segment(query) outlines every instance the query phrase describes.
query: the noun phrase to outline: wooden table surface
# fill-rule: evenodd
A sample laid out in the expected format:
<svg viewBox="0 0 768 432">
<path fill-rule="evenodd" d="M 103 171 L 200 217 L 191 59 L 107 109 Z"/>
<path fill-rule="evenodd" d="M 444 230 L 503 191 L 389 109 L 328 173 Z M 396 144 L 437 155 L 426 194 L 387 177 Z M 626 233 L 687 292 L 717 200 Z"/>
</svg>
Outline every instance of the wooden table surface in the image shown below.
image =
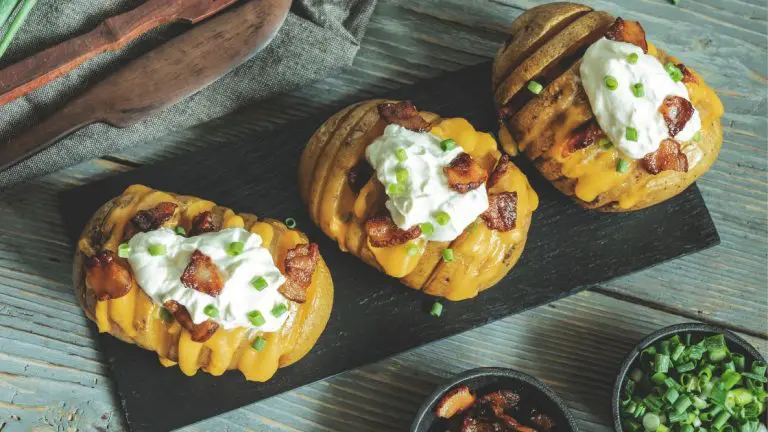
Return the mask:
<svg viewBox="0 0 768 432">
<path fill-rule="evenodd" d="M 610 392 L 617 369 L 626 352 L 645 335 L 665 325 L 695 320 L 721 325 L 739 332 L 768 355 L 767 141 L 768 11 L 766 0 L 681 0 L 678 7 L 666 0 L 586 1 L 625 18 L 641 19 L 651 39 L 701 72 L 725 102 L 725 142 L 718 163 L 698 182 L 721 235 L 721 246 L 671 262 L 468 332 L 185 428 L 189 431 L 406 431 L 423 398 L 442 380 L 460 371 L 481 366 L 506 366 L 536 375 L 565 397 L 584 431 L 610 431 Z M 525 9 L 547 2 L 543 0 L 380 0 L 354 65 L 332 77 L 243 112 L 24 184 L 0 195 L 0 431 L 126 431 L 105 365 L 88 325 L 75 300 L 70 281 L 72 248 L 57 210 L 57 192 L 102 177 L 242 136 L 255 130 L 268 130 L 312 114 L 493 57 L 511 21 Z"/>
</svg>

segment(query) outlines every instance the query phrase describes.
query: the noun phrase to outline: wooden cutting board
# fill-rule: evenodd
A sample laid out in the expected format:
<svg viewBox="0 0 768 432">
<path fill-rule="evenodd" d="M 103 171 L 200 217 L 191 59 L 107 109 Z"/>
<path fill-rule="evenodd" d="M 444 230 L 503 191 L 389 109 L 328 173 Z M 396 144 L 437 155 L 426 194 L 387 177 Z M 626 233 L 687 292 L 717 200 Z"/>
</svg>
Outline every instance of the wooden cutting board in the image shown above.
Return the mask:
<svg viewBox="0 0 768 432">
<path fill-rule="evenodd" d="M 444 301 L 443 317 L 434 318 L 427 312 L 435 299 L 406 287 L 344 252 L 312 223 L 299 196 L 296 180 L 299 157 L 310 136 L 332 111 L 268 135 L 258 135 L 132 171 L 65 192 L 61 197 L 61 208 L 74 243 L 86 221 L 97 208 L 131 184 L 142 183 L 155 188 L 199 196 L 240 211 L 280 219 L 295 217 L 299 228 L 318 244 L 331 271 L 336 288 L 333 312 L 326 330 L 312 351 L 300 362 L 280 371 L 267 384 L 246 382 L 238 371 L 216 378 L 202 372 L 189 379 L 176 368 L 162 368 L 155 354 L 121 342 L 108 335 L 101 335 L 102 345 L 114 378 L 128 423 L 133 431 L 165 431 L 210 417 L 298 387 L 549 302 L 615 278 L 719 244 L 719 236 L 696 185 L 670 201 L 643 211 L 625 214 L 606 214 L 582 210 L 557 191 L 522 157 L 515 161 L 528 175 L 541 200 L 522 259 L 498 285 L 472 300 L 456 303 Z M 497 126 L 490 88 L 490 63 L 485 63 L 385 95 L 394 99 L 412 99 L 420 109 L 436 112 L 445 117 L 464 116 L 480 130 L 495 131 Z"/>
</svg>

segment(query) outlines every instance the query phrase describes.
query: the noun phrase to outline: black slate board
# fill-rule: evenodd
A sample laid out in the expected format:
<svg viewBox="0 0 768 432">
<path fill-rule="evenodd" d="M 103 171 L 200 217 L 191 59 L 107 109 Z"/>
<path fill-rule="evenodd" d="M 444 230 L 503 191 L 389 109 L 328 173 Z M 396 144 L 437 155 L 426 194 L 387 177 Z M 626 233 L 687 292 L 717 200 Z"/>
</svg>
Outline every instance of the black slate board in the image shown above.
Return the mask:
<svg viewBox="0 0 768 432">
<path fill-rule="evenodd" d="M 434 299 L 404 286 L 348 255 L 313 225 L 300 198 L 296 183 L 299 157 L 308 138 L 332 112 L 297 123 L 277 133 L 259 136 L 190 154 L 63 192 L 61 208 L 74 241 L 93 212 L 103 203 L 122 192 L 129 184 L 140 183 L 159 189 L 203 197 L 239 211 L 280 219 L 290 216 L 297 218 L 299 228 L 320 245 L 321 251 L 332 272 L 336 290 L 334 308 L 327 329 L 313 350 L 297 364 L 279 371 L 271 381 L 263 384 L 246 382 L 238 371 L 217 378 L 201 372 L 192 378 L 185 377 L 177 368 L 162 368 L 154 354 L 105 335 L 101 337 L 128 423 L 133 431 L 163 431 L 189 424 L 475 327 L 557 299 L 595 285 L 718 244 L 720 239 L 696 185 L 672 200 L 649 209 L 628 214 L 604 214 L 582 210 L 548 184 L 531 165 L 519 158 L 516 162 L 526 172 L 542 200 L 534 218 L 528 244 L 519 263 L 498 286 L 481 294 L 478 298 L 458 303 L 446 302 L 442 318 L 436 319 L 426 312 Z M 497 127 L 490 87 L 490 63 L 483 63 L 386 95 L 395 99 L 411 99 L 420 109 L 436 112 L 445 117 L 458 116 L 467 118 L 478 130 L 495 131 Z"/>
</svg>

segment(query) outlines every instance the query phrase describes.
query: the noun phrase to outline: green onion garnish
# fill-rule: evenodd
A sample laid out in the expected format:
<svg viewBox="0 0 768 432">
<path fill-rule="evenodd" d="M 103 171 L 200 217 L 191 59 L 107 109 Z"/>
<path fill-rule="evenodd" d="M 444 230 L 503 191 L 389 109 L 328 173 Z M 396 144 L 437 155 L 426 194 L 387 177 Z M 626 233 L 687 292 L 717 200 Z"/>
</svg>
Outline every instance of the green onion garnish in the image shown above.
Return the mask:
<svg viewBox="0 0 768 432">
<path fill-rule="evenodd" d="M 633 127 L 627 127 L 626 130 L 626 138 L 627 140 L 637 142 L 638 140 L 638 130 Z"/>
<path fill-rule="evenodd" d="M 173 315 L 172 314 L 169 310 L 164 307 L 160 307 L 162 308 L 159 308 L 159 315 L 161 319 L 167 323 L 172 323 L 174 319 Z"/>
<path fill-rule="evenodd" d="M 247 314 L 247 318 L 253 326 L 258 327 L 263 325 L 267 322 L 266 321 L 262 314 L 257 310 L 253 310 L 255 311 L 252 311 Z"/>
<path fill-rule="evenodd" d="M 451 262 L 455 260 L 455 258 L 453 250 L 449 248 L 447 248 L 442 251 L 442 257 L 445 262 Z"/>
<path fill-rule="evenodd" d="M 598 143 L 599 146 L 603 149 L 610 149 L 612 146 L 613 148 L 613 143 L 607 138 L 601 138 Z"/>
<path fill-rule="evenodd" d="M 527 87 L 529 91 L 533 92 L 532 93 L 537 95 L 541 93 L 544 87 L 539 83 L 533 80 L 529 82 Z"/>
<path fill-rule="evenodd" d="M 606 86 L 609 90 L 613 91 L 617 89 L 619 85 L 618 80 L 614 77 L 609 75 L 604 78 L 604 81 Z"/>
<path fill-rule="evenodd" d="M 411 243 L 409 243 L 406 247 L 406 255 L 409 256 L 415 256 L 419 253 L 419 249 L 418 245 Z"/>
<path fill-rule="evenodd" d="M 258 352 L 262 351 L 266 346 L 267 342 L 265 338 L 261 336 L 257 336 L 253 341 L 251 344 L 251 348 Z"/>
<path fill-rule="evenodd" d="M 292 229 L 296 228 L 297 224 L 296 220 L 293 218 L 289 218 L 291 217 L 287 218 L 286 218 L 284 222 L 286 226 L 290 229 Z"/>
<path fill-rule="evenodd" d="M 203 310 L 204 314 L 212 318 L 217 318 L 219 315 L 219 311 L 214 305 L 210 304 L 206 306 L 205 306 Z"/>
<path fill-rule="evenodd" d="M 665 71 L 669 74 L 670 78 L 676 83 L 682 81 L 683 77 L 683 73 L 678 67 L 678 66 L 673 63 L 669 62 L 664 67 Z"/>
<path fill-rule="evenodd" d="M 398 183 L 405 183 L 408 181 L 409 177 L 409 172 L 404 168 L 398 168 L 395 170 L 396 178 Z"/>
<path fill-rule="evenodd" d="M 434 214 L 435 221 L 436 220 L 439 225 L 445 225 L 449 223 L 451 218 L 450 219 L 450 215 L 447 212 L 443 211 L 439 211 Z"/>
<path fill-rule="evenodd" d="M 406 192 L 406 187 L 404 184 L 400 183 L 391 183 L 387 188 L 388 195 L 391 197 L 396 197 L 400 196 Z"/>
<path fill-rule="evenodd" d="M 638 98 L 645 96 L 644 87 L 643 83 L 638 83 L 633 85 L 631 89 L 634 96 Z"/>
<path fill-rule="evenodd" d="M 636 53 L 632 53 L 628 55 L 627 59 L 628 63 L 632 64 L 636 64 L 637 63 L 639 59 L 639 55 Z"/>
<path fill-rule="evenodd" d="M 442 313 L 443 307 L 442 303 L 436 302 L 432 305 L 431 309 L 430 314 L 435 317 L 440 317 Z"/>
<path fill-rule="evenodd" d="M 280 304 L 275 305 L 271 311 L 272 315 L 277 318 L 284 314 L 284 313 L 288 311 L 288 307 L 287 305 L 283 303 L 278 303 Z"/>
<path fill-rule="evenodd" d="M 251 286 L 257 290 L 257 291 L 261 291 L 267 287 L 268 283 L 264 277 L 260 276 L 255 278 L 251 281 Z"/>
<path fill-rule="evenodd" d="M 434 227 L 431 223 L 427 222 L 418 225 L 423 235 L 428 236 L 432 235 L 434 232 Z"/>
<path fill-rule="evenodd" d="M 405 149 L 403 148 L 399 148 L 395 149 L 395 155 L 397 159 L 401 162 L 402 162 L 408 159 L 407 153 Z"/>
<path fill-rule="evenodd" d="M 122 258 L 128 258 L 130 255 L 131 249 L 128 243 L 120 243 L 118 247 L 118 256 Z"/>
<path fill-rule="evenodd" d="M 245 243 L 238 241 L 234 242 L 231 242 L 228 246 L 226 251 L 228 255 L 232 256 L 236 256 L 242 253 L 245 247 Z"/>
<path fill-rule="evenodd" d="M 181 226 L 177 226 L 174 230 L 176 233 L 177 234 L 182 236 L 186 236 L 186 230 Z"/>
<path fill-rule="evenodd" d="M 692 138 L 693 141 L 696 142 L 700 142 L 701 138 L 701 131 L 697 131 Z"/>
<path fill-rule="evenodd" d="M 452 139 L 446 139 L 440 142 L 440 146 L 443 151 L 449 151 L 455 148 L 456 146 L 456 142 Z"/>
<path fill-rule="evenodd" d="M 165 254 L 166 252 L 166 248 L 164 245 L 160 244 L 153 244 L 148 247 L 148 251 L 150 255 L 155 256 L 160 256 Z"/>
<path fill-rule="evenodd" d="M 629 168 L 629 162 L 623 158 L 618 160 L 616 167 L 616 171 L 620 173 L 626 173 Z"/>
</svg>

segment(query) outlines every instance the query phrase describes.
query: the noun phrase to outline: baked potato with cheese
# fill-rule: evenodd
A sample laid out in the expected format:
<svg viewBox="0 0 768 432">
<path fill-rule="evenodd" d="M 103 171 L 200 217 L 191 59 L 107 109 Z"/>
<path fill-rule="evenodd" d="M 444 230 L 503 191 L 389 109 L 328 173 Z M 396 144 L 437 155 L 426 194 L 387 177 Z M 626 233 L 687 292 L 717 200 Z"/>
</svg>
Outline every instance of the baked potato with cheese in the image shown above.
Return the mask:
<svg viewBox="0 0 768 432">
<path fill-rule="evenodd" d="M 468 299 L 497 283 L 515 264 L 523 251 L 533 211 L 538 207 L 538 198 L 525 176 L 506 156 L 502 157 L 495 140 L 490 134 L 479 132 L 465 119 L 457 118 L 444 119 L 431 112 L 420 112 L 409 101 L 370 100 L 352 105 L 335 114 L 316 131 L 305 148 L 299 165 L 299 182 L 301 194 L 315 223 L 345 251 L 352 254 L 410 287 L 432 295 L 454 300 Z M 475 184 L 456 190 L 486 186 L 489 199 L 489 209 L 471 223 L 453 241 L 431 241 L 421 236 L 420 225 L 408 228 L 395 226 L 385 206 L 389 194 L 366 158 L 366 150 L 392 125 L 457 143 L 465 152 L 450 164 L 466 163 L 468 170 L 464 174 L 477 177 Z"/>
<path fill-rule="evenodd" d="M 724 113 L 720 99 L 696 72 L 660 49 L 647 42 L 643 28 L 639 23 L 618 18 L 583 5 L 571 3 L 552 3 L 532 8 L 523 14 L 511 25 L 506 42 L 495 57 L 492 80 L 495 102 L 500 117 L 500 138 L 503 148 L 511 154 L 524 153 L 555 187 L 585 208 L 614 212 L 637 210 L 662 202 L 682 192 L 712 166 L 718 156 L 723 139 L 721 119 Z M 605 136 L 606 126 L 598 122 L 580 72 L 585 51 L 603 37 L 609 40 L 633 44 L 658 60 L 675 82 L 682 82 L 690 95 L 689 102 L 701 117 L 701 130 L 690 140 L 670 139 L 675 137 L 671 124 L 682 107 L 674 106 L 662 113 L 670 129 L 670 138 L 661 142 L 656 151 L 634 159 L 626 158 Z M 644 91 L 634 95 L 640 98 L 649 91 L 647 83 Z"/>
<path fill-rule="evenodd" d="M 233 369 L 241 370 L 247 380 L 266 381 L 280 368 L 296 362 L 309 352 L 326 326 L 333 302 L 333 285 L 329 271 L 315 245 L 310 243 L 305 235 L 275 220 L 259 219 L 251 214 L 235 214 L 232 210 L 203 199 L 159 191 L 140 185 L 132 185 L 122 194 L 103 205 L 91 218 L 80 237 L 74 259 L 74 285 L 77 297 L 88 318 L 96 323 L 100 332 L 106 332 L 124 341 L 157 353 L 164 367 L 178 364 L 184 375 L 194 375 L 199 369 L 216 376 Z M 131 239 L 143 233 L 165 233 L 179 236 L 180 241 L 222 232 L 233 227 L 248 231 L 232 230 L 253 238 L 250 233 L 258 234 L 268 263 L 286 277 L 285 282 L 277 291 L 288 300 L 279 314 L 287 314 L 280 329 L 268 333 L 245 327 L 223 328 L 214 318 L 195 324 L 186 308 L 178 302 L 168 300 L 159 305 L 138 282 L 138 272 L 122 254 Z M 221 294 L 224 279 L 234 270 L 213 267 L 198 250 L 194 253 L 181 278 L 184 285 L 213 296 Z M 196 258 L 202 258 L 202 264 L 193 267 Z M 264 287 L 254 285 L 260 292 Z"/>
</svg>

